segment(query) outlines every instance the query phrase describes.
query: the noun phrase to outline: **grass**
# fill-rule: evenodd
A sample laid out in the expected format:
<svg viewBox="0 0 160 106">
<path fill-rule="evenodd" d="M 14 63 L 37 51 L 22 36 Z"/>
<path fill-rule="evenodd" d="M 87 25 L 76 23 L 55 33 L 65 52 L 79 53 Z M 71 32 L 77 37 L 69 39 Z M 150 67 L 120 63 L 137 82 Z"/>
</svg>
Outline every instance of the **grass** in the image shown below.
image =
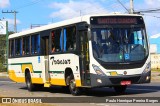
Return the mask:
<svg viewBox="0 0 160 106">
<path fill-rule="evenodd" d="M 160 72 L 160 68 L 158 69 L 154 68 L 156 69 L 151 69 L 151 71 L 156 72 Z"/>
<path fill-rule="evenodd" d="M 6 72 L 8 71 L 0 70 L 0 73 L 5 72 Z"/>
</svg>

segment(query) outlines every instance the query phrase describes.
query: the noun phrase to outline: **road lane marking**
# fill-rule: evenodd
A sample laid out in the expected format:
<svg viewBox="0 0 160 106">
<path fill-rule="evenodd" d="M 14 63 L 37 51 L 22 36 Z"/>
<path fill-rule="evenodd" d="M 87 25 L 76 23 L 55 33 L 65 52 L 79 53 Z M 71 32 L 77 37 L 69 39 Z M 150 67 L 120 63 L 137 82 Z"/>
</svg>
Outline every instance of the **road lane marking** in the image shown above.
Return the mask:
<svg viewBox="0 0 160 106">
<path fill-rule="evenodd" d="M 11 83 L 15 83 L 17 82 L 9 81 L 0 81 L 1 82 Z"/>
<path fill-rule="evenodd" d="M 94 105 L 96 103 L 91 103 L 89 104 Z"/>
</svg>

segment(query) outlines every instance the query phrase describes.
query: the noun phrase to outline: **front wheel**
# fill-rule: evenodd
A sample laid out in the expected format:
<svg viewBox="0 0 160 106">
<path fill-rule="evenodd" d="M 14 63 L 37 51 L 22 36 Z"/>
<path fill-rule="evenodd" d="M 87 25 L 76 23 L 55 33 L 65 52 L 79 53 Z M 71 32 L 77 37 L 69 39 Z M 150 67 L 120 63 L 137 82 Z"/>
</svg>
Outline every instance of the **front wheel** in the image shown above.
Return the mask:
<svg viewBox="0 0 160 106">
<path fill-rule="evenodd" d="M 71 93 L 71 94 L 75 96 L 80 94 L 80 88 L 76 87 L 76 83 L 74 78 L 73 75 L 70 75 L 69 78 L 69 89 Z"/>
<path fill-rule="evenodd" d="M 125 91 L 127 87 L 126 85 L 124 86 L 115 86 L 114 88 L 115 92 L 119 94 L 124 93 L 125 93 Z"/>
</svg>

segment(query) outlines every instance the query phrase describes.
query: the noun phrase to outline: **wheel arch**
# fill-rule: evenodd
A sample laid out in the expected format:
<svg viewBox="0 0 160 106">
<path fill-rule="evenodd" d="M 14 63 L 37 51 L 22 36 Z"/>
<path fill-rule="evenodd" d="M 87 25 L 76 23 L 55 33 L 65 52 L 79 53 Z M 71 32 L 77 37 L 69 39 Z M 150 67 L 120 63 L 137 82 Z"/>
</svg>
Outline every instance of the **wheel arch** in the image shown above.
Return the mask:
<svg viewBox="0 0 160 106">
<path fill-rule="evenodd" d="M 73 70 L 71 68 L 67 68 L 66 67 L 64 76 L 66 83 L 66 85 L 69 85 L 69 81 L 68 77 L 72 74 L 74 78 Z"/>
<path fill-rule="evenodd" d="M 25 71 L 25 78 L 28 72 L 29 74 L 30 72 L 29 68 L 26 68 Z"/>
</svg>

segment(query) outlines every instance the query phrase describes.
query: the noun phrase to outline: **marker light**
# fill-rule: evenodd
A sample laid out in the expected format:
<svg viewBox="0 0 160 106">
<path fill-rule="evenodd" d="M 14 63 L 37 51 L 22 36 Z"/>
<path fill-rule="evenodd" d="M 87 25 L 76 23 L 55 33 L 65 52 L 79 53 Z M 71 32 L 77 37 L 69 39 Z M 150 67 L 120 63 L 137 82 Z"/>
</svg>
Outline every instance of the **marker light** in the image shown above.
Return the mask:
<svg viewBox="0 0 160 106">
<path fill-rule="evenodd" d="M 98 84 L 99 83 L 102 83 L 102 80 L 101 79 L 97 79 Z"/>
<path fill-rule="evenodd" d="M 147 82 L 150 78 L 150 76 L 147 76 L 146 79 Z"/>
</svg>

